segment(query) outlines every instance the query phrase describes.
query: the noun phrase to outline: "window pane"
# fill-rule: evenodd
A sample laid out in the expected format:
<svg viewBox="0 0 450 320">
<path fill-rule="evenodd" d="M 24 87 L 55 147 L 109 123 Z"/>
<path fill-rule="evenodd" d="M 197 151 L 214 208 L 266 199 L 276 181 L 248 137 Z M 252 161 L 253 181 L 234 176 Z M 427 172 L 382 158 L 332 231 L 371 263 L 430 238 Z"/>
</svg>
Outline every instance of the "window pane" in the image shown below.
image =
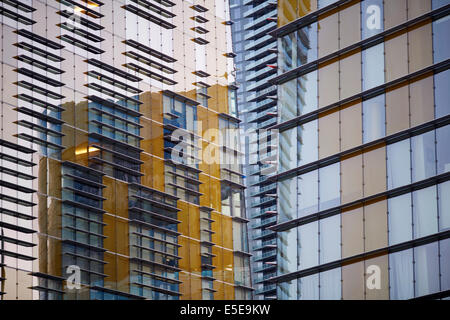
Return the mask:
<svg viewBox="0 0 450 320">
<path fill-rule="evenodd" d="M 280 133 L 280 141 L 279 164 L 279 172 L 283 172 L 296 167 L 297 163 L 297 150 L 296 152 L 297 144 L 297 127 L 284 131 Z"/>
<path fill-rule="evenodd" d="M 353 147 L 359 146 L 362 142 L 362 117 L 361 104 L 359 101 L 342 107 L 340 116 L 341 122 L 340 132 L 341 138 L 341 151 L 347 150 Z"/>
<path fill-rule="evenodd" d="M 450 125 L 436 129 L 437 151 L 437 174 L 445 173 L 450 171 L 450 149 L 448 146 L 450 139 Z"/>
<path fill-rule="evenodd" d="M 363 195 L 362 189 L 363 184 L 363 180 L 362 155 L 360 155 L 347 158 L 342 160 L 341 165 L 341 189 L 342 203 L 346 203 L 361 198 Z"/>
<path fill-rule="evenodd" d="M 439 242 L 440 258 L 440 270 L 441 276 L 440 280 L 441 286 L 440 291 L 450 290 L 450 267 L 449 269 L 450 263 L 450 239 L 446 239 Z"/>
<path fill-rule="evenodd" d="M 295 48 L 294 44 L 296 41 L 296 35 L 295 33 L 291 33 L 286 35 L 281 38 L 281 45 L 282 51 L 280 55 L 280 63 L 281 73 L 283 73 L 293 68 L 295 63 L 296 63 L 296 46 Z"/>
<path fill-rule="evenodd" d="M 344 258 L 362 253 L 364 250 L 364 242 L 363 238 L 364 234 L 363 219 L 363 207 L 358 208 L 341 213 L 342 225 L 342 258 Z"/>
<path fill-rule="evenodd" d="M 339 60 L 335 59 L 320 65 L 318 72 L 318 102 L 319 108 L 329 105 L 338 101 L 339 99 Z"/>
<path fill-rule="evenodd" d="M 412 27 L 408 34 L 408 38 L 409 44 L 408 48 L 409 68 L 409 73 L 412 73 L 428 66 L 432 64 L 433 62 L 432 50 L 429 49 L 432 47 L 432 25 L 429 21 L 425 21 L 413 27 Z M 411 12 L 410 7 L 408 7 L 408 14 Z"/>
<path fill-rule="evenodd" d="M 318 20 L 318 57 L 320 58 L 333 52 L 338 50 L 339 33 L 338 20 L 338 13 L 336 12 L 331 14 L 320 16 Z"/>
<path fill-rule="evenodd" d="M 296 218 L 297 201 L 296 192 L 296 177 L 284 180 L 278 183 L 278 194 L 280 198 L 278 202 L 279 222 L 284 222 Z"/>
<path fill-rule="evenodd" d="M 337 0 L 318 0 L 318 7 L 319 9 L 329 5 L 333 3 L 339 1 Z"/>
<path fill-rule="evenodd" d="M 312 267 L 317 266 L 319 262 L 318 247 L 318 222 L 317 221 L 298 227 L 298 237 L 299 241 L 298 246 L 299 255 L 298 264 L 298 270 L 301 270 Z"/>
<path fill-rule="evenodd" d="M 341 219 L 340 215 L 336 215 L 325 219 L 320 220 L 320 264 L 324 264 L 333 261 L 339 260 L 341 257 L 341 248 L 340 244 L 341 240 Z"/>
<path fill-rule="evenodd" d="M 389 265 L 390 269 L 389 274 L 390 282 L 390 299 L 395 300 L 400 300 L 409 299 L 414 296 L 414 292 L 413 261 L 413 253 L 412 249 L 409 249 L 397 252 L 396 252 L 389 255 Z"/>
<path fill-rule="evenodd" d="M 362 40 L 367 38 L 383 31 L 383 0 L 367 0 L 361 2 L 362 20 L 361 24 L 362 30 Z"/>
<path fill-rule="evenodd" d="M 410 160 L 410 139 L 406 139 L 401 141 L 387 146 L 387 167 L 388 185 L 388 189 L 391 189 L 411 183 Z"/>
<path fill-rule="evenodd" d="M 304 27 L 297 31 L 296 36 L 297 34 L 297 61 L 296 66 L 298 67 L 305 64 L 317 59 L 317 23 L 312 23 L 312 24 Z"/>
<path fill-rule="evenodd" d="M 430 186 L 430 187 L 418 190 L 413 192 L 413 218 L 414 234 L 414 238 L 418 238 L 426 236 L 435 233 L 437 233 L 438 229 L 437 212 L 437 203 L 436 186 Z"/>
<path fill-rule="evenodd" d="M 435 64 L 445 60 L 449 58 L 450 52 L 450 44 L 448 40 L 448 31 L 450 28 L 450 16 L 446 16 L 433 22 L 433 48 L 434 62 Z"/>
<path fill-rule="evenodd" d="M 411 240 L 412 238 L 412 231 L 411 196 L 409 193 L 403 195 L 388 199 L 388 211 L 389 233 L 389 245 L 392 245 Z"/>
<path fill-rule="evenodd" d="M 389 135 L 409 128 L 409 112 L 410 114 L 409 106 L 409 87 L 405 85 L 401 87 L 396 87 L 392 90 L 388 90 L 386 94 L 386 119 L 387 123 L 386 134 Z"/>
<path fill-rule="evenodd" d="M 427 75 L 426 77 L 410 83 L 410 99 L 411 127 L 434 119 L 434 102 L 433 85 L 434 79 L 432 75 Z"/>
<path fill-rule="evenodd" d="M 429 294 L 434 293 L 439 291 L 439 274 L 438 251 L 438 242 L 428 244 L 414 248 L 414 256 L 415 264 L 414 262 L 415 280 L 415 297 Z"/>
<path fill-rule="evenodd" d="M 297 149 L 298 153 L 298 166 L 299 166 L 318 160 L 318 130 L 317 132 L 318 121 L 314 120 L 307 123 L 303 124 L 298 127 L 298 135 L 297 139 L 298 143 Z M 293 153 L 292 148 L 289 152 Z"/>
<path fill-rule="evenodd" d="M 302 115 L 313 111 L 317 109 L 317 71 L 314 71 L 297 78 L 297 115 Z"/>
<path fill-rule="evenodd" d="M 435 95 L 436 119 L 450 114 L 450 95 L 449 91 L 450 85 L 450 70 L 446 70 L 437 74 L 434 76 L 435 80 Z"/>
<path fill-rule="evenodd" d="M 319 195 L 320 199 L 319 210 L 323 210 L 334 207 L 340 204 L 340 163 L 336 163 L 319 169 Z"/>
<path fill-rule="evenodd" d="M 278 250 L 280 250 L 280 254 L 278 256 L 278 271 L 280 274 L 284 274 L 292 272 L 297 271 L 298 260 L 297 253 L 297 228 L 295 228 L 282 232 L 278 233 Z"/>
<path fill-rule="evenodd" d="M 320 115 L 318 120 L 319 126 L 319 158 L 321 159 L 330 156 L 339 152 L 340 124 L 339 114 L 339 110 L 335 111 L 327 112 Z"/>
<path fill-rule="evenodd" d="M 450 0 L 432 0 L 432 8 L 433 10 L 446 5 L 449 4 L 450 4 Z"/>
<path fill-rule="evenodd" d="M 386 150 L 384 146 L 372 148 L 366 151 L 363 155 L 363 165 L 364 169 L 363 173 L 364 179 L 364 197 L 366 197 L 382 192 L 386 190 Z"/>
<path fill-rule="evenodd" d="M 342 284 L 343 300 L 363 300 L 364 298 L 365 285 L 364 276 L 364 260 L 359 262 L 350 264 L 342 267 Z"/>
<path fill-rule="evenodd" d="M 378 249 L 384 247 L 388 246 L 388 231 L 387 208 L 387 200 L 379 201 L 365 205 L 364 210 L 364 217 L 365 249 L 366 252 Z"/>
<path fill-rule="evenodd" d="M 448 230 L 450 229 L 450 196 L 449 198 L 450 192 L 450 181 L 445 182 L 438 185 L 439 205 L 439 231 L 443 231 Z"/>
<path fill-rule="evenodd" d="M 318 211 L 318 198 L 319 194 L 318 179 L 318 172 L 319 171 L 315 170 L 302 175 L 298 176 L 298 217 L 305 216 L 314 213 Z M 293 188 L 288 191 L 292 193 Z"/>
<path fill-rule="evenodd" d="M 369 142 L 385 136 L 385 94 L 374 97 L 368 100 L 363 101 L 363 143 L 367 143 Z"/>
<path fill-rule="evenodd" d="M 335 268 L 325 272 L 321 272 L 319 278 L 320 276 L 320 300 L 337 300 L 341 299 L 341 268 Z"/>
<path fill-rule="evenodd" d="M 298 279 L 298 299 L 301 300 L 318 300 L 319 298 L 319 274 L 315 274 L 308 276 Z"/>
<path fill-rule="evenodd" d="M 412 181 L 414 182 L 428 178 L 436 174 L 435 144 L 435 131 L 431 131 L 411 138 L 412 158 Z"/>
<path fill-rule="evenodd" d="M 384 83 L 384 44 L 380 43 L 367 49 L 362 52 L 362 63 L 363 85 L 363 91 L 367 90 L 380 85 Z"/>
</svg>

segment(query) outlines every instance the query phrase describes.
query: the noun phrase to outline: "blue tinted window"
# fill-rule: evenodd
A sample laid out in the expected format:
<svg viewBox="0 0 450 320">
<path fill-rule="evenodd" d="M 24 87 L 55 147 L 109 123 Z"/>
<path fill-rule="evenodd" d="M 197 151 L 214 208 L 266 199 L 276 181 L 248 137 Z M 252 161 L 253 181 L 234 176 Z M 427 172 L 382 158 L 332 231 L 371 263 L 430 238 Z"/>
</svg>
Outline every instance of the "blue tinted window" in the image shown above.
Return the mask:
<svg viewBox="0 0 450 320">
<path fill-rule="evenodd" d="M 338 163 L 324 167 L 319 169 L 319 197 L 320 201 L 319 206 L 319 210 L 325 210 L 336 206 L 340 204 L 340 163 Z"/>
<path fill-rule="evenodd" d="M 312 214 L 318 211 L 318 196 L 319 192 L 318 181 L 318 172 L 319 171 L 315 170 L 298 176 L 298 213 L 298 217 L 306 216 L 307 215 Z"/>
<path fill-rule="evenodd" d="M 316 221 L 298 227 L 298 237 L 299 241 L 298 246 L 299 255 L 298 264 L 298 270 L 306 269 L 312 267 L 317 266 L 319 262 L 318 249 L 318 222 Z"/>
<path fill-rule="evenodd" d="M 440 280 L 441 287 L 440 289 L 441 291 L 450 290 L 450 267 L 449 269 L 450 263 L 450 239 L 446 239 L 439 242 L 440 258 L 440 271 L 441 275 Z"/>
<path fill-rule="evenodd" d="M 389 238 L 389 245 L 392 245 L 408 241 L 412 239 L 412 233 L 411 194 L 406 194 L 388 199 L 388 216 Z"/>
<path fill-rule="evenodd" d="M 363 91 L 373 88 L 380 85 L 384 83 L 384 43 L 380 43 L 380 44 L 373 46 L 362 51 L 362 69 L 363 87 Z"/>
<path fill-rule="evenodd" d="M 396 300 L 400 300 L 409 299 L 414 297 L 413 253 L 413 249 L 409 249 L 389 254 L 389 272 L 390 294 L 390 299 Z"/>
<path fill-rule="evenodd" d="M 314 274 L 298 279 L 298 299 L 301 300 L 318 300 L 319 298 L 319 274 Z"/>
<path fill-rule="evenodd" d="M 337 300 L 341 299 L 341 268 L 335 268 L 325 272 L 321 272 L 319 278 L 320 276 L 320 300 Z"/>
<path fill-rule="evenodd" d="M 438 247 L 438 242 L 428 244 L 414 248 L 414 262 L 415 284 L 415 295 L 416 297 L 434 293 L 439 291 L 439 270 Z"/>
<path fill-rule="evenodd" d="M 387 163 L 388 189 L 396 188 L 411 183 L 410 156 L 410 139 L 406 139 L 387 146 Z"/>
<path fill-rule="evenodd" d="M 414 182 L 428 178 L 436 174 L 436 168 L 435 145 L 435 131 L 431 131 L 411 138 L 412 160 L 412 181 Z"/>
<path fill-rule="evenodd" d="M 434 63 L 438 63 L 444 61 L 450 57 L 450 44 L 448 40 L 448 31 L 450 28 L 450 16 L 446 16 L 433 22 L 433 49 Z"/>
<path fill-rule="evenodd" d="M 335 215 L 324 219 L 320 220 L 319 227 L 320 225 L 320 264 L 328 263 L 329 262 L 339 260 L 341 257 L 341 219 L 340 215 Z"/>
<path fill-rule="evenodd" d="M 298 166 L 300 166 L 318 160 L 318 121 L 314 120 L 307 123 L 303 124 L 298 127 L 298 135 L 297 139 L 298 143 L 297 148 Z"/>
<path fill-rule="evenodd" d="M 436 129 L 437 151 L 437 174 L 445 173 L 450 171 L 450 150 L 449 146 L 450 136 L 450 125 Z"/>
<path fill-rule="evenodd" d="M 432 8 L 433 10 L 446 5 L 450 4 L 450 0 L 432 0 Z"/>
<path fill-rule="evenodd" d="M 450 70 L 447 70 L 434 75 L 435 83 L 435 93 L 436 119 L 450 114 L 450 95 L 449 91 L 450 85 Z"/>
<path fill-rule="evenodd" d="M 426 236 L 437 232 L 438 228 L 437 201 L 436 186 L 430 186 L 430 187 L 418 190 L 413 192 L 413 218 L 414 234 L 414 238 L 418 238 Z"/>
<path fill-rule="evenodd" d="M 438 185 L 439 207 L 439 231 L 441 231 L 450 230 L 450 181 L 446 181 Z"/>
</svg>

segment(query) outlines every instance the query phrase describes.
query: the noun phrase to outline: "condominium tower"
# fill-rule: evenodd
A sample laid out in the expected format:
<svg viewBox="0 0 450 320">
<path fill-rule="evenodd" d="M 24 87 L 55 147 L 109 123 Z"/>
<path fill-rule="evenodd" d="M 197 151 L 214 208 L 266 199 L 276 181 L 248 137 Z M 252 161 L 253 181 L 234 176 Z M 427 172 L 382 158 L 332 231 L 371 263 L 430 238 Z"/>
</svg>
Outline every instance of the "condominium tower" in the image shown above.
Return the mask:
<svg viewBox="0 0 450 320">
<path fill-rule="evenodd" d="M 241 165 L 237 160 L 241 152 L 238 141 L 232 133 L 239 123 L 237 107 L 229 5 L 225 0 L 121 0 L 108 1 L 87 0 L 1 0 L 0 4 L 2 76 L 1 80 L 0 195 L 0 296 L 5 299 L 249 299 L 252 293 Z"/>
</svg>

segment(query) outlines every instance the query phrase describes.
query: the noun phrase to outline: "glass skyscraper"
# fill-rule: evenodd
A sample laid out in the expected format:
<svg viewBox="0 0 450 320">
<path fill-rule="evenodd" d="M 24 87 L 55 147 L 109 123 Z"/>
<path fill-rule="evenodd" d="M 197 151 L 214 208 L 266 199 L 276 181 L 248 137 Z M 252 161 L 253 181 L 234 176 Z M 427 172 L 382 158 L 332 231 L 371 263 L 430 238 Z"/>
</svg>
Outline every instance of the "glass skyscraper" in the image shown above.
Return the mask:
<svg viewBox="0 0 450 320">
<path fill-rule="evenodd" d="M 1 81 L 0 194 L 0 299 L 249 299 L 253 290 L 250 280 L 249 254 L 243 194 L 242 167 L 237 161 L 205 161 L 206 157 L 214 154 L 234 159 L 241 153 L 238 141 L 230 132 L 239 125 L 237 106 L 229 6 L 226 0 L 121 0 L 109 1 L 87 0 L 0 0 L 2 77 Z"/>
<path fill-rule="evenodd" d="M 278 5 L 278 28 L 270 33 L 278 39 L 278 74 L 274 81 L 278 87 L 278 124 L 272 127 L 280 130 L 278 172 L 269 178 L 277 183 L 277 224 L 268 228 L 277 232 L 277 275 L 270 280 L 277 285 L 277 298 L 283 299 L 407 299 L 423 297 L 446 298 L 450 297 L 450 106 L 449 102 L 450 74 L 450 49 L 448 41 L 450 2 L 430 0 L 389 0 L 339 1 L 279 0 Z"/>
</svg>

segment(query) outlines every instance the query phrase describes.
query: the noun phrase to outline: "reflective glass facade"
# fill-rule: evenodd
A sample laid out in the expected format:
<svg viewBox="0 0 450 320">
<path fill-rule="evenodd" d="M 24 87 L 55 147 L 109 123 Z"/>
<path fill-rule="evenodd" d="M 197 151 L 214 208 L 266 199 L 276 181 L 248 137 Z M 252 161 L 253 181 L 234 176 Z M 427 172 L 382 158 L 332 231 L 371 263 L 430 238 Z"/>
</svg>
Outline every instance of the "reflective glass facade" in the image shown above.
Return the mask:
<svg viewBox="0 0 450 320">
<path fill-rule="evenodd" d="M 0 299 L 147 299 L 160 300 L 195 299 L 248 299 L 252 295 L 241 165 L 236 161 L 223 161 L 223 150 L 227 150 L 228 158 L 237 158 L 241 151 L 227 130 L 238 126 L 235 80 L 229 4 L 224 0 L 116 0 L 112 1 L 84 0 L 12 0 L 0 2 L 2 77 L 1 81 L 0 194 Z M 205 150 L 219 153 L 218 161 L 204 161 Z"/>
<path fill-rule="evenodd" d="M 263 130 L 277 123 L 277 109 L 276 102 L 277 88 L 269 82 L 277 76 L 277 40 L 268 34 L 277 27 L 277 7 L 276 2 L 268 0 L 230 0 L 231 17 L 233 22 L 232 29 L 236 68 L 236 77 L 239 87 L 236 92 L 239 109 L 239 116 L 242 120 L 240 126 L 245 134 L 240 138 L 245 152 L 245 163 L 244 172 L 246 189 L 244 193 L 247 216 L 250 221 L 249 226 L 250 250 L 253 255 L 251 259 L 253 274 L 254 299 L 275 299 L 275 286 L 266 280 L 275 275 L 276 245 L 275 233 L 265 229 L 276 222 L 276 218 L 271 213 L 276 205 L 276 184 L 267 180 L 267 176 L 264 172 L 268 167 L 267 161 L 272 160 L 276 146 Z"/>
<path fill-rule="evenodd" d="M 278 124 L 272 127 L 280 130 L 278 162 L 278 172 L 268 179 L 277 182 L 277 223 L 268 229 L 277 232 L 277 273 L 270 281 L 277 285 L 277 299 L 408 299 L 421 297 L 448 298 L 449 243 L 448 206 L 450 162 L 448 144 L 450 137 L 450 115 L 448 98 L 450 50 L 444 32 L 449 30 L 450 1 L 423 0 L 379 1 L 375 0 L 353 1 L 299 1 L 278 1 L 278 28 L 271 33 L 278 38 L 278 74 L 275 80 L 278 87 Z"/>
</svg>

